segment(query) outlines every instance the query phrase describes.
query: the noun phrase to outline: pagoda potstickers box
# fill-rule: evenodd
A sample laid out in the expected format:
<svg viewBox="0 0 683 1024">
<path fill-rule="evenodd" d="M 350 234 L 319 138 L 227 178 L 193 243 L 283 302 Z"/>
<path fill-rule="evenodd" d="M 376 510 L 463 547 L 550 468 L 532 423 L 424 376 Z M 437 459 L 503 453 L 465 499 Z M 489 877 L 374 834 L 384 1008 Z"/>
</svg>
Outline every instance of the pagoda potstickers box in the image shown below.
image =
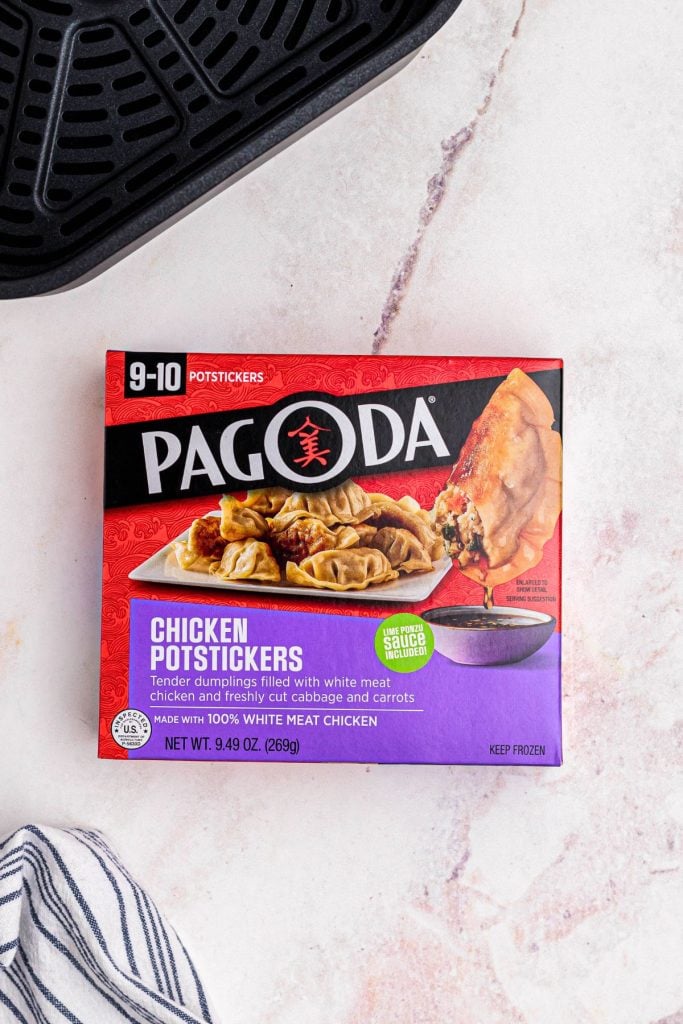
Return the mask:
<svg viewBox="0 0 683 1024">
<path fill-rule="evenodd" d="M 561 764 L 561 361 L 529 359 L 285 356 L 110 352 L 107 356 L 100 757 L 124 759 L 248 760 L 549 765 Z"/>
</svg>

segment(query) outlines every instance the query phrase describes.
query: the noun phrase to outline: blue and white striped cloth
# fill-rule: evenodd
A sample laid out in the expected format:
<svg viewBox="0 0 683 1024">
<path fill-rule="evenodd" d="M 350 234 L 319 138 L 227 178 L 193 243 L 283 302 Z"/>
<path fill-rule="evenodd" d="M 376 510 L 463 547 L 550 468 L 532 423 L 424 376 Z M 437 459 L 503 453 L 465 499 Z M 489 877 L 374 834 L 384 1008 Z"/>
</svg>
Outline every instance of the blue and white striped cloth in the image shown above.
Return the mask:
<svg viewBox="0 0 683 1024">
<path fill-rule="evenodd" d="M 122 1024 L 216 1024 L 196 970 L 179 937 L 97 832 L 27 826 L 7 838 L 0 846 L 0 1024 Z"/>
</svg>

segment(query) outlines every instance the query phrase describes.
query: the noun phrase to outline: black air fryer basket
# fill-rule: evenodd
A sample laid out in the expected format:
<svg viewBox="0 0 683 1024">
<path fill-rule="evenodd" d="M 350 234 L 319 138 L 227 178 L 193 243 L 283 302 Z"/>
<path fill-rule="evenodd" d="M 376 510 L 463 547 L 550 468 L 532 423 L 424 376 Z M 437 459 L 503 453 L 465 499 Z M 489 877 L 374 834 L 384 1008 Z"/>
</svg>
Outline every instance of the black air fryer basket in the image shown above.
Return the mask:
<svg viewBox="0 0 683 1024">
<path fill-rule="evenodd" d="M 383 78 L 413 54 L 450 16 L 461 0 L 12 0 L 0 0 L 0 297 L 17 297 L 50 291 L 82 278 L 211 190 L 220 187 L 360 89 Z"/>
</svg>

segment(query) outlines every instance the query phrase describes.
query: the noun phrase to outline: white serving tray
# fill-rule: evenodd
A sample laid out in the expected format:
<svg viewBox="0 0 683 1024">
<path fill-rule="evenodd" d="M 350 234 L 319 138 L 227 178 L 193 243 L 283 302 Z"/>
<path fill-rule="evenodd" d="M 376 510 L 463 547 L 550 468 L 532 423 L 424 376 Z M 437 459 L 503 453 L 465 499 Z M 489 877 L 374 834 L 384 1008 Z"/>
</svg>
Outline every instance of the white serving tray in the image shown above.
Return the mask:
<svg viewBox="0 0 683 1024">
<path fill-rule="evenodd" d="M 131 572 L 128 577 L 135 581 L 207 588 L 217 590 L 277 595 L 281 597 L 305 597 L 405 603 L 418 603 L 427 599 L 451 568 L 451 560 L 447 555 L 434 564 L 434 569 L 431 573 L 401 574 L 398 579 L 359 591 L 334 591 L 296 585 L 283 581 L 279 583 L 252 581 L 224 581 L 213 575 L 181 569 L 176 563 L 172 541 L 160 549 Z M 189 529 L 175 539 L 186 542 Z"/>
</svg>

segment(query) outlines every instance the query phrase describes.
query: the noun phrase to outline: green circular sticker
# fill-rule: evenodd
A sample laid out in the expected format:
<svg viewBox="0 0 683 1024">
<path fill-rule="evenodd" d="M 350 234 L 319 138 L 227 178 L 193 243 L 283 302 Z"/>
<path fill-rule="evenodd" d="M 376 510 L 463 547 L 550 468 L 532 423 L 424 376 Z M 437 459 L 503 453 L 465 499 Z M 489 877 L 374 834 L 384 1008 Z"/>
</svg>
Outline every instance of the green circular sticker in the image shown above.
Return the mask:
<svg viewBox="0 0 683 1024">
<path fill-rule="evenodd" d="M 428 663 L 434 651 L 434 639 L 432 630 L 428 623 L 418 616 L 410 613 L 401 613 L 389 617 L 380 624 L 375 635 L 375 651 L 383 665 L 398 672 L 407 673 L 417 671 Z"/>
</svg>

